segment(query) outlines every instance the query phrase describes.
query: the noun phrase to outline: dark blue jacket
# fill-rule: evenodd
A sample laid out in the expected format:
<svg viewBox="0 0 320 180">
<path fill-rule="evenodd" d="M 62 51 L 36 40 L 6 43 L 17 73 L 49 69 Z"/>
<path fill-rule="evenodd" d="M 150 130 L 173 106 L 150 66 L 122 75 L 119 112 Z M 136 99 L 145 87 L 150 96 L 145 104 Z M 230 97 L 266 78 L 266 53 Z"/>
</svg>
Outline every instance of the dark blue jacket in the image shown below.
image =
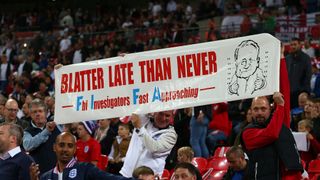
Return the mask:
<svg viewBox="0 0 320 180">
<path fill-rule="evenodd" d="M 314 88 L 312 92 L 310 93 L 313 93 L 315 97 L 315 98 L 319 98 L 320 96 L 320 73 L 317 73 L 316 75 L 316 79 Z"/>
<path fill-rule="evenodd" d="M 29 172 L 29 168 L 30 166 L 33 161 L 31 157 L 24 152 L 20 152 L 13 157 L 11 157 L 5 160 L 0 159 L 0 179 L 11 180 L 28 180 L 30 179 Z"/>
<path fill-rule="evenodd" d="M 72 167 L 66 168 L 63 171 L 63 180 L 70 180 L 68 179 L 77 180 L 122 180 L 133 179 L 120 176 L 118 176 L 99 170 L 97 167 L 90 163 L 86 163 L 84 162 L 78 163 L 77 161 Z M 41 176 L 39 180 L 58 180 L 58 174 L 54 173 L 54 169 L 48 171 Z"/>
</svg>

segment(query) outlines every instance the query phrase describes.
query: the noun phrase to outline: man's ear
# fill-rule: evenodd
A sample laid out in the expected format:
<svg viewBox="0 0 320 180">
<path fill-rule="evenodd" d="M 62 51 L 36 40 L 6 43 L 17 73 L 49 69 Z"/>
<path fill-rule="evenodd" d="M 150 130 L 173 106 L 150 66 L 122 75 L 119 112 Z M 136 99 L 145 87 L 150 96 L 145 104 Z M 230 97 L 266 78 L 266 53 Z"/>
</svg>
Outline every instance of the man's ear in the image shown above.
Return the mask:
<svg viewBox="0 0 320 180">
<path fill-rule="evenodd" d="M 17 139 L 16 136 L 11 135 L 10 137 L 9 135 L 9 139 L 10 143 L 13 143 L 11 144 L 16 143 L 17 143 Z"/>
</svg>

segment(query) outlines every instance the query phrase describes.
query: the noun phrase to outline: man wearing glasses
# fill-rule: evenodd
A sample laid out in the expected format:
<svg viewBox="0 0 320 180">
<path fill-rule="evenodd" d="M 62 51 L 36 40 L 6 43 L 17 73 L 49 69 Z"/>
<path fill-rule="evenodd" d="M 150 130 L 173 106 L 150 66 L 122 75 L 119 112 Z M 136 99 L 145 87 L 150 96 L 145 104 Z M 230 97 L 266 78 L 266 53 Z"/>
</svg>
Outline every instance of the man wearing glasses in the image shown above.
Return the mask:
<svg viewBox="0 0 320 180">
<path fill-rule="evenodd" d="M 5 122 L 12 123 L 19 125 L 24 129 L 28 128 L 30 124 L 31 123 L 23 120 L 20 120 L 17 116 L 17 114 L 19 110 L 18 104 L 16 100 L 12 99 L 8 99 L 6 103 L 5 104 L 3 111 L 3 116 L 0 120 L 0 124 L 1 123 Z"/>
</svg>

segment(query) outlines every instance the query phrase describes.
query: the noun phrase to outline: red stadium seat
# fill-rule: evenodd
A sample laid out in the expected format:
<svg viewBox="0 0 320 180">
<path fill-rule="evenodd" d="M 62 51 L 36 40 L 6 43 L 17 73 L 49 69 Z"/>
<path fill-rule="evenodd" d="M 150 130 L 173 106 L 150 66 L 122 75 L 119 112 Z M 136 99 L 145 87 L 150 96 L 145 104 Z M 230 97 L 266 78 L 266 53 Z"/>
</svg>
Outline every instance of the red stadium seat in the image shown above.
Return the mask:
<svg viewBox="0 0 320 180">
<path fill-rule="evenodd" d="M 310 179 L 317 174 L 320 174 L 320 159 L 316 159 L 311 161 L 310 162 L 308 167 L 308 171 L 309 177 Z"/>
<path fill-rule="evenodd" d="M 209 168 L 202 176 L 202 179 L 204 180 L 208 178 L 213 170 L 213 168 Z"/>
<path fill-rule="evenodd" d="M 164 180 L 170 180 L 170 174 L 169 170 L 165 169 L 164 168 L 161 179 Z"/>
<path fill-rule="evenodd" d="M 206 159 L 202 157 L 195 157 L 193 158 L 191 163 L 196 167 L 198 168 L 201 174 L 204 174 L 207 170 L 207 163 L 208 165 L 207 159 Z"/>
<path fill-rule="evenodd" d="M 207 168 L 213 168 L 213 171 L 227 171 L 227 170 L 229 166 L 227 159 L 224 157 L 216 157 L 218 158 L 214 158 L 210 161 L 209 162 L 207 166 Z"/>
<path fill-rule="evenodd" d="M 311 179 L 309 175 L 309 178 L 311 180 L 318 180 L 320 178 L 320 174 L 315 174 Z"/>
<path fill-rule="evenodd" d="M 222 179 L 224 175 L 227 171 L 223 170 L 219 171 L 213 171 L 215 170 L 211 171 L 208 175 L 204 177 L 203 175 L 202 179 L 205 180 L 220 180 Z"/>
<path fill-rule="evenodd" d="M 218 147 L 215 151 L 213 156 L 214 158 L 219 157 L 225 157 L 227 150 L 231 147 L 225 146 L 221 146 L 223 147 Z"/>
</svg>

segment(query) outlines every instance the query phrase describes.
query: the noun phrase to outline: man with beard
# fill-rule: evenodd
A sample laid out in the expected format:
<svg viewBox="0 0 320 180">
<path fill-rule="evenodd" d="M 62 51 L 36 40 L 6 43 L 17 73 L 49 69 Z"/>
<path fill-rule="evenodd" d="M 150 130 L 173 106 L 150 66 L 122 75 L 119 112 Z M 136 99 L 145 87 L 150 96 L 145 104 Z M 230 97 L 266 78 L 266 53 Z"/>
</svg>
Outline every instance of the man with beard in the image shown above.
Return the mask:
<svg viewBox="0 0 320 180">
<path fill-rule="evenodd" d="M 74 157 L 76 150 L 76 139 L 70 132 L 64 132 L 57 136 L 56 141 L 53 147 L 53 149 L 56 154 L 57 158 L 57 162 L 56 166 L 52 169 L 41 175 L 40 180 L 56 180 L 60 179 L 67 180 L 65 179 L 84 180 L 88 179 L 95 180 L 119 180 L 130 179 L 120 176 L 116 176 L 106 172 L 100 170 L 91 163 L 82 162 L 78 162 Z M 37 180 L 40 173 L 39 166 L 34 163 L 30 166 L 30 175 L 32 180 Z"/>
<path fill-rule="evenodd" d="M 21 126 L 8 122 L 0 124 L 0 177 L 7 180 L 29 180 L 29 165 L 33 162 L 32 158 L 23 151 L 20 147 L 22 142 L 23 130 Z"/>
<path fill-rule="evenodd" d="M 236 49 L 234 53 L 236 70 L 231 80 L 228 84 L 228 88 L 229 94 L 234 95 L 232 94 L 239 95 L 252 94 L 256 91 L 262 89 L 266 86 L 266 78 L 261 68 L 259 68 L 260 62 L 260 58 L 259 56 L 260 52 L 260 48 L 258 44 L 254 41 L 250 40 L 246 40 L 241 42 Z"/>
<path fill-rule="evenodd" d="M 275 180 L 280 179 L 284 179 L 289 176 L 300 180 L 303 169 L 293 136 L 289 128 L 290 122 L 290 102 L 288 78 L 283 53 L 280 66 L 280 90 L 283 94 L 275 92 L 273 96 L 273 100 L 275 105 L 275 109 L 273 113 L 268 99 L 265 97 L 258 97 L 252 100 L 251 110 L 253 121 L 244 129 L 241 135 L 242 145 L 249 158 L 249 171 L 250 179 L 267 179 L 265 180 L 273 179 Z"/>
</svg>

